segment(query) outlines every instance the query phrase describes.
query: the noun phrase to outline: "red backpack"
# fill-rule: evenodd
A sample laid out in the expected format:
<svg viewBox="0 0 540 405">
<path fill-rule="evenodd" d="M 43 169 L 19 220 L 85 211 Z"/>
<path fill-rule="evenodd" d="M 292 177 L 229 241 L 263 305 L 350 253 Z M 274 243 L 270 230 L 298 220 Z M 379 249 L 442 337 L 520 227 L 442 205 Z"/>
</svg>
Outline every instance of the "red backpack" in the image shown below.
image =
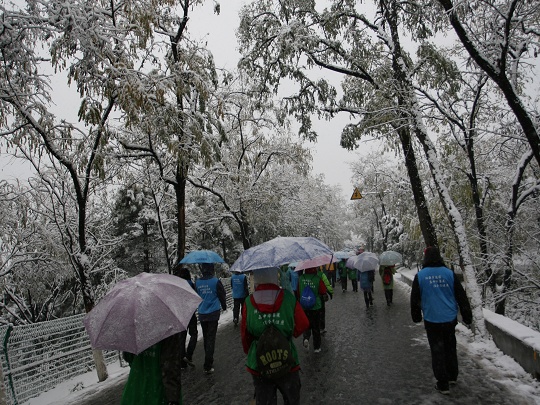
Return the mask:
<svg viewBox="0 0 540 405">
<path fill-rule="evenodd" d="M 390 285 L 392 281 L 392 268 L 390 267 L 385 267 L 385 269 L 383 271 L 382 280 L 384 285 Z"/>
</svg>

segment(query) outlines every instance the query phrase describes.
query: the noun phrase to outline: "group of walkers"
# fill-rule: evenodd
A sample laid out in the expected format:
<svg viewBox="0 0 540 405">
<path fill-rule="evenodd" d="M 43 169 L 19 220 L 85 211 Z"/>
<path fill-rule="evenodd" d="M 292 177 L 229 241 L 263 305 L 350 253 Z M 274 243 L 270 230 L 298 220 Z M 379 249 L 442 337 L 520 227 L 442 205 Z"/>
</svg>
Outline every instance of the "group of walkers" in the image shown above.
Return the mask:
<svg viewBox="0 0 540 405">
<path fill-rule="evenodd" d="M 375 275 L 376 269 L 361 272 L 357 270 L 346 267 L 346 259 L 342 259 L 334 265 L 327 265 L 325 271 L 330 279 L 337 277 L 337 281 L 341 283 L 342 292 L 348 291 L 348 282 L 350 279 L 353 292 L 358 292 L 358 285 L 362 291 L 367 309 L 375 304 L 373 299 Z M 396 273 L 396 265 L 379 266 L 379 275 L 380 275 L 387 305 L 390 306 L 393 301 L 394 277 Z M 336 277 L 336 272 L 338 273 Z"/>
<path fill-rule="evenodd" d="M 254 389 L 254 402 L 258 405 L 276 405 L 278 390 L 287 405 L 300 405 L 300 365 L 294 339 L 301 336 L 304 348 L 309 351 L 312 336 L 314 354 L 321 352 L 321 334 L 325 333 L 325 304 L 333 297 L 335 282 L 340 282 L 343 292 L 347 291 L 348 280 L 352 280 L 352 292 L 358 292 L 358 278 L 367 308 L 372 307 L 375 272 L 350 272 L 341 260 L 333 265 L 296 271 L 292 266 L 283 266 L 278 272 L 275 268 L 259 269 L 252 273 L 252 286 L 244 273 L 234 273 L 231 278 L 231 288 L 233 299 L 233 323 L 240 326 L 242 347 L 247 356 L 246 367 L 252 378 Z M 414 279 L 411 295 L 411 315 L 414 322 L 424 321 L 432 357 L 433 372 L 437 381 L 435 389 L 443 394 L 449 394 L 449 386 L 457 382 L 458 370 L 455 331 L 458 309 L 465 324 L 471 323 L 472 315 L 466 294 L 453 272 L 447 268 L 437 248 L 431 247 L 425 250 L 423 268 Z M 127 355 L 131 369 L 122 400 L 122 405 L 149 404 L 182 405 L 180 370 L 189 366 L 194 367 L 192 356 L 198 338 L 195 314 L 186 331 L 164 340 L 137 356 Z M 207 374 L 213 373 L 213 357 L 217 328 L 221 310 L 226 310 L 225 287 L 215 275 L 212 264 L 202 264 L 202 277 L 193 283 L 188 270 L 179 267 L 176 274 L 187 280 L 202 298 L 198 311 L 203 337 L 205 356 L 203 371 Z M 392 305 L 395 266 L 381 266 L 379 270 L 387 304 Z M 177 366 L 177 378 L 168 375 Z M 151 384 L 141 381 L 146 378 L 152 380 Z M 190 338 L 186 349 L 187 333 Z"/>
</svg>

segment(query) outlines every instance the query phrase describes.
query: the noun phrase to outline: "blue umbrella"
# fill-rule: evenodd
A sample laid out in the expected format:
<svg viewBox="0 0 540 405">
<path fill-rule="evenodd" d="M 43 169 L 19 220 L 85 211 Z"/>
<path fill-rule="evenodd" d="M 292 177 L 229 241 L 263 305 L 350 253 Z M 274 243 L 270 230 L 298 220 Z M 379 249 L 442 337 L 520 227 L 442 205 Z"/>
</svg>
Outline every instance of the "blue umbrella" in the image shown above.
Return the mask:
<svg viewBox="0 0 540 405">
<path fill-rule="evenodd" d="M 208 263 L 224 263 L 224 260 L 216 253 L 212 251 L 208 250 L 197 250 L 188 253 L 184 258 L 180 260 L 179 264 L 187 264 Z"/>
<path fill-rule="evenodd" d="M 306 260 L 327 254 L 332 255 L 333 251 L 325 244 L 316 238 L 310 237 L 278 237 L 258 245 L 244 251 L 231 267 L 230 271 L 237 271 L 244 272 L 263 268 L 276 267 L 293 262 Z"/>
</svg>

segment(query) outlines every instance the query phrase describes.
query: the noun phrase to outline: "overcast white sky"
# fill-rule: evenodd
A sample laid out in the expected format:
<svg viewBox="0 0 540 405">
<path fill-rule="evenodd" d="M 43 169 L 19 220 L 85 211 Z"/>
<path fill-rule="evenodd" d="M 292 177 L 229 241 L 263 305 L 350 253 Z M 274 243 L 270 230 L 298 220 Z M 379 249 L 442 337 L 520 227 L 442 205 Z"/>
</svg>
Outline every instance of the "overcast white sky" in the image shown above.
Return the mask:
<svg viewBox="0 0 540 405">
<path fill-rule="evenodd" d="M 217 66 L 232 70 L 236 67 L 239 55 L 235 32 L 239 23 L 238 12 L 246 1 L 221 1 L 221 12 L 217 16 L 213 11 L 213 2 L 208 0 L 203 7 L 199 7 L 191 13 L 191 17 L 188 28 L 194 38 L 205 38 L 215 58 Z M 359 152 L 350 152 L 340 147 L 340 135 L 343 127 L 349 118 L 344 115 L 330 122 L 320 121 L 314 126 L 319 135 L 317 143 L 305 143 L 312 150 L 313 160 L 313 174 L 324 174 L 327 184 L 341 186 L 343 197 L 348 200 L 353 193 L 354 185 L 351 179 L 352 175 L 349 163 L 359 158 Z"/>
<path fill-rule="evenodd" d="M 245 2 L 241 0 L 221 1 L 221 13 L 217 16 L 213 10 L 213 1 L 206 1 L 204 5 L 192 10 L 188 28 L 193 38 L 207 39 L 208 47 L 214 55 L 217 66 L 231 70 L 235 69 L 239 56 L 238 47 L 235 34 L 239 22 L 238 13 L 241 7 Z M 306 142 L 306 146 L 312 151 L 313 161 L 313 174 L 324 174 L 327 185 L 340 185 L 344 199 L 349 200 L 356 185 L 351 179 L 352 175 L 350 164 L 364 152 L 350 152 L 340 147 L 340 132 L 349 119 L 346 115 L 342 115 L 329 122 L 325 121 L 314 122 L 314 126 L 319 135 L 318 141 L 314 143 Z M 11 179 L 25 177 L 30 171 L 19 163 L 10 158 L 2 157 L 0 161 L 0 179 Z M 79 108 L 67 99 L 54 100 L 58 104 L 62 104 L 65 100 L 65 105 L 56 106 L 64 110 Z M 59 75 L 53 78 L 53 87 L 63 87 L 66 82 L 65 75 Z"/>
</svg>

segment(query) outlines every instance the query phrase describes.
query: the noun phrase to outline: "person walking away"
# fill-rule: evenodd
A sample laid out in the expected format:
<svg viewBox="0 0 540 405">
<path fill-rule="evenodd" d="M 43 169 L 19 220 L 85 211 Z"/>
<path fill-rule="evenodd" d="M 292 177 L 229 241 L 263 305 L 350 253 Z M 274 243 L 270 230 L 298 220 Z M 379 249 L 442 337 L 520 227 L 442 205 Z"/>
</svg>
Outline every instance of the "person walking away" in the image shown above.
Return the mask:
<svg viewBox="0 0 540 405">
<path fill-rule="evenodd" d="M 351 281 L 352 288 L 353 292 L 358 292 L 358 287 L 357 270 L 355 269 L 348 269 L 348 277 Z"/>
<path fill-rule="evenodd" d="M 190 320 L 186 331 L 180 332 L 181 368 L 186 369 L 188 365 L 192 367 L 196 367 L 192 360 L 193 354 L 197 344 L 198 336 L 197 317 L 195 311 Z M 181 278 L 185 279 L 196 292 L 195 285 L 191 279 L 191 275 L 188 269 L 178 264 L 173 271 L 174 274 Z M 188 333 L 190 337 L 186 350 L 186 342 Z"/>
<path fill-rule="evenodd" d="M 291 291 L 292 290 L 291 285 L 291 281 L 289 273 L 289 268 L 288 264 L 285 264 L 279 267 L 278 276 L 278 281 L 281 288 Z"/>
<path fill-rule="evenodd" d="M 317 268 L 307 268 L 299 277 L 298 298 L 302 304 L 302 298 L 304 294 L 304 290 L 309 287 L 314 295 L 313 300 L 313 305 L 309 308 L 303 307 L 304 310 L 309 321 L 309 328 L 303 333 L 303 344 L 305 349 L 309 351 L 309 340 L 313 334 L 313 345 L 314 353 L 318 353 L 321 352 L 321 342 L 320 321 L 321 317 L 320 313 L 322 305 L 322 297 L 327 294 L 327 289 L 321 277 L 318 275 Z"/>
<path fill-rule="evenodd" d="M 257 405 L 277 405 L 277 390 L 281 393 L 285 404 L 294 405 L 300 405 L 300 396 L 301 384 L 299 372 L 300 368 L 297 351 L 293 339 L 301 335 L 309 326 L 309 322 L 303 310 L 293 294 L 286 290 L 279 288 L 276 268 L 254 270 L 255 290 L 246 300 L 242 313 L 242 317 L 240 326 L 243 350 L 247 354 L 246 369 L 252 376 L 255 392 L 255 400 Z M 292 360 L 290 366 L 285 367 L 283 375 L 274 378 L 261 374 L 260 363 L 257 356 L 259 341 L 270 326 L 274 327 L 288 340 L 288 359 Z"/>
<path fill-rule="evenodd" d="M 221 310 L 226 310 L 226 293 L 224 287 L 219 279 L 214 276 L 214 263 L 202 263 L 201 266 L 202 277 L 195 282 L 196 290 L 202 300 L 198 308 L 199 319 L 203 335 L 203 341 L 205 356 L 203 370 L 206 374 L 210 374 L 214 372 L 213 364 L 214 358 L 215 343 Z"/>
<path fill-rule="evenodd" d="M 395 264 L 390 266 L 379 266 L 379 273 L 381 277 L 384 292 L 386 301 L 389 307 L 392 303 L 393 299 L 394 277 L 396 271 Z"/>
<path fill-rule="evenodd" d="M 290 290 L 294 295 L 298 289 L 298 284 L 299 276 L 298 272 L 295 271 L 294 267 L 291 267 L 290 264 L 289 264 L 287 273 L 289 277 L 290 281 Z"/>
<path fill-rule="evenodd" d="M 362 272 L 358 271 L 357 276 L 360 281 L 360 287 L 363 292 L 364 298 L 365 303 L 367 308 L 373 305 L 373 282 L 375 270 L 368 271 L 364 271 Z"/>
<path fill-rule="evenodd" d="M 461 314 L 464 323 L 469 325 L 472 321 L 472 313 L 466 293 L 453 271 L 446 267 L 437 247 L 428 247 L 424 252 L 423 268 L 415 275 L 412 286 L 410 300 L 412 321 L 416 323 L 421 322 L 423 316 L 427 337 L 431 352 L 433 373 L 437 381 L 435 387 L 440 393 L 448 395 L 450 393 L 449 386 L 457 382 L 458 372 L 458 364 L 455 331 L 458 309 Z"/>
<path fill-rule="evenodd" d="M 249 295 L 248 285 L 248 281 L 246 275 L 240 272 L 233 272 L 230 282 L 231 282 L 232 295 L 233 299 L 233 322 L 236 327 L 239 321 L 239 316 L 241 309 L 244 305 L 245 298 Z"/>
<path fill-rule="evenodd" d="M 122 353 L 124 360 L 130 365 L 130 372 L 122 394 L 121 405 L 178 405 L 183 404 L 181 381 L 180 360 L 180 334 L 175 334 L 155 344 L 138 355 L 126 352 Z"/>
<path fill-rule="evenodd" d="M 337 264 L 337 269 L 341 284 L 342 288 L 342 292 L 348 291 L 347 290 L 347 276 L 348 270 L 346 266 L 346 259 L 341 259 Z"/>
<path fill-rule="evenodd" d="M 325 315 L 326 315 L 325 307 L 328 300 L 333 298 L 333 289 L 330 282 L 327 277 L 323 270 L 322 271 L 323 267 L 319 267 L 318 271 L 318 275 L 320 276 L 323 281 L 325 285 L 327 290 L 327 294 L 323 296 L 321 301 L 320 320 L 320 333 L 322 334 L 326 333 L 326 319 Z"/>
<path fill-rule="evenodd" d="M 336 278 L 337 278 L 336 273 L 337 273 L 336 266 L 337 268 L 337 263 L 332 262 L 332 263 L 327 264 L 324 269 L 324 273 L 330 282 L 332 289 L 335 288 Z"/>
</svg>

